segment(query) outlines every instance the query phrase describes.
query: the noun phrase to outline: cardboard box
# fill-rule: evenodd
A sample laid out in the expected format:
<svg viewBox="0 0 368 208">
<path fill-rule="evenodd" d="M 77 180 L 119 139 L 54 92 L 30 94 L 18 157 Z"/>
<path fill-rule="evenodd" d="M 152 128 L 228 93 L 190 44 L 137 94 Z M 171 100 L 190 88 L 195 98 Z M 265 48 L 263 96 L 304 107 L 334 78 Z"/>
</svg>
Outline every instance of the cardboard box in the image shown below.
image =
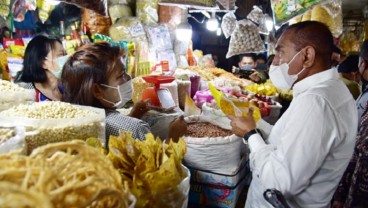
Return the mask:
<svg viewBox="0 0 368 208">
<path fill-rule="evenodd" d="M 249 185 L 251 174 L 249 170 L 248 161 L 244 158 L 242 161 L 240 166 L 235 172 L 228 175 L 209 172 L 201 170 L 197 170 L 190 167 L 188 167 L 190 171 L 191 175 L 189 198 L 189 207 L 208 207 L 231 208 L 235 208 L 239 195 L 243 189 L 245 185 Z"/>
</svg>

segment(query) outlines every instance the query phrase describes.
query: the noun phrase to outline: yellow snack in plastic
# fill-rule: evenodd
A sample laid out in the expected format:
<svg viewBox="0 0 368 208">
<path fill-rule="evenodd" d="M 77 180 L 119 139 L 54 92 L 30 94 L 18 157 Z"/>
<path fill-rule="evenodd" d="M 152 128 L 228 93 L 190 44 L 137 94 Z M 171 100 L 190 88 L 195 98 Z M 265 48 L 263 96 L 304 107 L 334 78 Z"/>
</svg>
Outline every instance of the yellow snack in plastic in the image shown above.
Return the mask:
<svg viewBox="0 0 368 208">
<path fill-rule="evenodd" d="M 247 116 L 250 107 L 254 108 L 253 118 L 257 121 L 261 118 L 261 114 L 259 110 L 256 106 L 252 105 L 248 102 L 241 101 L 233 99 L 230 99 L 225 96 L 223 92 L 219 91 L 211 84 L 209 84 L 209 88 L 216 101 L 217 105 L 218 105 L 225 115 L 239 116 L 243 116 L 243 117 Z"/>
</svg>

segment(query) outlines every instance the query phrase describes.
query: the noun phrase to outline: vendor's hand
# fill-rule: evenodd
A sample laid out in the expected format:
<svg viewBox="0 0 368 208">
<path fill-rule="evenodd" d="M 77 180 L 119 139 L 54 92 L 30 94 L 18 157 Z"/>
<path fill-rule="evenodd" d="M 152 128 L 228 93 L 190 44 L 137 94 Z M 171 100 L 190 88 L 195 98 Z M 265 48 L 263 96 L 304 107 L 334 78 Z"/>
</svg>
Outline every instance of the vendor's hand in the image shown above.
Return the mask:
<svg viewBox="0 0 368 208">
<path fill-rule="evenodd" d="M 232 131 L 234 134 L 240 137 L 243 137 L 245 134 L 254 129 L 256 129 L 256 123 L 253 117 L 253 108 L 250 108 L 248 115 L 246 117 L 228 116 L 231 121 Z"/>
<path fill-rule="evenodd" d="M 184 116 L 179 116 L 181 117 L 177 118 L 170 123 L 169 127 L 168 138 L 166 141 L 168 142 L 171 140 L 174 142 L 178 142 L 179 138 L 183 136 L 187 131 L 187 125 L 185 121 L 184 120 Z"/>
<path fill-rule="evenodd" d="M 343 208 L 344 207 L 344 203 L 339 201 L 333 201 L 332 206 L 330 207 L 335 208 Z"/>
<path fill-rule="evenodd" d="M 238 72 L 238 68 L 234 66 L 232 68 L 232 73 L 237 73 Z"/>
<path fill-rule="evenodd" d="M 259 72 L 256 71 L 249 76 L 249 77 L 252 81 L 259 82 L 261 79 L 259 75 Z"/>
<path fill-rule="evenodd" d="M 147 105 L 150 101 L 148 98 L 147 100 L 143 101 L 139 101 L 133 104 L 135 105 L 133 106 L 131 111 L 130 112 L 129 116 L 132 117 L 136 118 L 141 119 L 142 116 L 148 111 L 149 111 L 149 109 Z"/>
</svg>

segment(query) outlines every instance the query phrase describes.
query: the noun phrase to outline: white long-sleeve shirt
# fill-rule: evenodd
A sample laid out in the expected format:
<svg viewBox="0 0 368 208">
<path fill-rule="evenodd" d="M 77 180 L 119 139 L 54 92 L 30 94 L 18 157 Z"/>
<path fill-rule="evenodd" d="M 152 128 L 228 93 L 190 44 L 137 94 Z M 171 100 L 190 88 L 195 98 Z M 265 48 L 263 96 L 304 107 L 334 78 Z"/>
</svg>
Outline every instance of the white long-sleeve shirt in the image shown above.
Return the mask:
<svg viewBox="0 0 368 208">
<path fill-rule="evenodd" d="M 357 112 L 354 99 L 342 81 L 340 81 L 336 70 L 332 69 L 310 76 L 295 84 L 293 88 L 294 97 L 288 109 L 271 130 L 266 144 L 260 135 L 256 134 L 251 136 L 248 141 L 251 150 L 250 163 L 253 173 L 253 178 L 248 194 L 246 208 L 255 208 L 272 207 L 263 197 L 263 192 L 269 188 L 276 188 L 282 192 L 291 207 L 316 208 L 324 208 L 329 206 L 333 194 L 343 174 L 352 155 L 357 129 Z"/>
</svg>

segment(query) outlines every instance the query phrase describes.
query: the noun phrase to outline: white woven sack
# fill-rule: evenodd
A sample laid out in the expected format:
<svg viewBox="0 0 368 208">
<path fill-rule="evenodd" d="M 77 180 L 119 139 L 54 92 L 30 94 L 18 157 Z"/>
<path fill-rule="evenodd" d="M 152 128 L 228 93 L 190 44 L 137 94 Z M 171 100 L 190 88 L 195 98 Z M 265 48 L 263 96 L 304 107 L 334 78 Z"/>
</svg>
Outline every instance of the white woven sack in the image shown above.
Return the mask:
<svg viewBox="0 0 368 208">
<path fill-rule="evenodd" d="M 200 138 L 188 137 L 184 137 L 187 144 L 187 152 L 184 159 L 186 166 L 200 170 L 210 171 L 221 174 L 231 174 L 239 167 L 241 160 L 243 156 L 248 157 L 248 147 L 243 143 L 242 138 L 235 135 L 224 137 L 208 137 Z M 222 126 L 215 122 L 210 118 L 202 116 L 192 116 L 184 118 L 187 123 L 203 122 L 207 122 L 215 125 L 220 127 Z"/>
</svg>

